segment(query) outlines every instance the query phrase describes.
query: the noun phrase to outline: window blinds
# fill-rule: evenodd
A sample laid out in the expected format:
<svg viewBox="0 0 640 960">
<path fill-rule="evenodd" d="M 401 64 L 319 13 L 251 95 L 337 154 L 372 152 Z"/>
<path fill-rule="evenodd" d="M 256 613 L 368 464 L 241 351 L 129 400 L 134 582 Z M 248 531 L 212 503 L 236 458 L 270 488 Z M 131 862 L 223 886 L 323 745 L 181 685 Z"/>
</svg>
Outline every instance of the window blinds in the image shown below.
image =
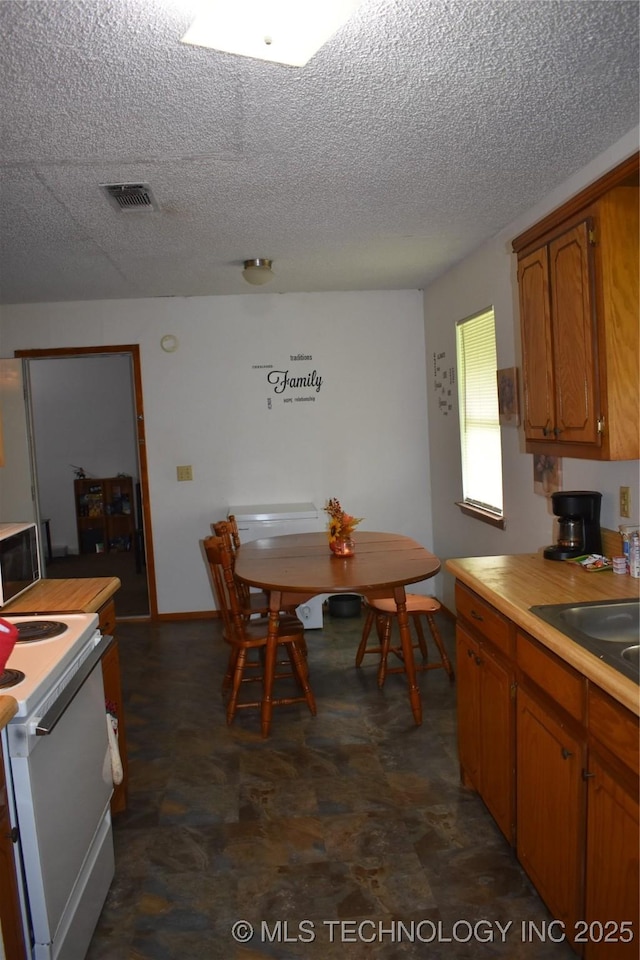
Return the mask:
<svg viewBox="0 0 640 960">
<path fill-rule="evenodd" d="M 458 377 L 463 494 L 465 502 L 501 516 L 503 511 L 501 441 L 498 411 L 496 342 L 494 313 L 492 309 L 459 322 L 457 328 Z"/>
</svg>

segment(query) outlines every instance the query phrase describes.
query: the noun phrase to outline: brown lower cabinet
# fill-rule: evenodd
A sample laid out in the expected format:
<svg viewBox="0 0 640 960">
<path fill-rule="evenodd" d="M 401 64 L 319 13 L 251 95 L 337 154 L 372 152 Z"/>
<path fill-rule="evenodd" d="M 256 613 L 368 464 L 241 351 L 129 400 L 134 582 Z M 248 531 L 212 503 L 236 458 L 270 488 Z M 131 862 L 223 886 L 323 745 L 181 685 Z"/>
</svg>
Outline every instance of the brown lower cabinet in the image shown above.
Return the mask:
<svg viewBox="0 0 640 960">
<path fill-rule="evenodd" d="M 638 908 L 640 901 L 640 867 L 638 719 L 625 710 L 598 688 L 590 687 L 588 694 L 589 726 L 589 756 L 586 777 L 588 795 L 587 814 L 585 918 L 590 934 L 585 951 L 586 960 L 636 960 L 639 951 Z M 633 940 L 626 935 L 631 928 Z"/>
<path fill-rule="evenodd" d="M 490 651 L 487 645 L 479 642 L 461 626 L 457 635 L 457 653 L 458 689 L 461 685 L 467 694 L 461 699 L 458 713 L 460 758 L 463 779 L 479 792 L 501 830 L 511 843 L 513 828 L 513 773 L 512 760 L 513 714 L 511 694 L 512 675 L 499 657 Z"/>
<path fill-rule="evenodd" d="M 127 809 L 128 766 L 127 755 L 125 721 L 122 697 L 121 680 L 118 643 L 117 639 L 102 659 L 103 681 L 106 701 L 116 714 L 118 725 L 118 746 L 123 769 L 123 779 L 120 785 L 115 786 L 111 802 L 111 810 L 112 816 Z M 110 600 L 101 607 L 98 612 L 100 629 L 103 635 L 115 636 L 116 621 L 114 600 Z"/>
<path fill-rule="evenodd" d="M 639 902 L 639 719 L 463 585 L 457 582 L 457 669 L 459 757 L 463 782 L 478 791 L 553 916 L 563 923 L 567 939 L 585 960 L 636 960 L 640 941 Z"/>
<path fill-rule="evenodd" d="M 517 834 L 516 850 L 518 858 L 554 917 L 562 921 L 567 935 L 570 939 L 582 914 L 583 837 L 584 833 L 584 783 L 582 776 L 585 759 L 585 747 L 567 728 L 561 718 L 520 687 L 517 696 L 517 741 L 516 812 Z"/>
</svg>

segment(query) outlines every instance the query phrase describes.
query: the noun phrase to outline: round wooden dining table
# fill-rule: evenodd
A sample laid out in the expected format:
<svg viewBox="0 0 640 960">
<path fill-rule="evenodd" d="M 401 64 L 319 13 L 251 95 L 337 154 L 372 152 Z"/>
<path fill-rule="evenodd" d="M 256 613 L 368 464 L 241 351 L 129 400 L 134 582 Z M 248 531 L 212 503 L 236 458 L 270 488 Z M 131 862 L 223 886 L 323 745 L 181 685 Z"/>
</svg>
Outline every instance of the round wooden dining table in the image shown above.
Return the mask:
<svg viewBox="0 0 640 960">
<path fill-rule="evenodd" d="M 330 552 L 326 533 L 295 534 L 261 539 L 245 543 L 238 550 L 235 563 L 235 574 L 240 581 L 269 592 L 269 634 L 265 654 L 263 690 L 261 708 L 261 730 L 264 737 L 269 735 L 272 712 L 272 690 L 275 671 L 279 612 L 288 606 L 297 605 L 314 596 L 321 594 L 357 593 L 372 599 L 391 598 L 395 600 L 411 709 L 417 726 L 423 721 L 420 693 L 417 683 L 412 643 L 406 606 L 405 585 L 419 582 L 434 576 L 440 569 L 439 559 L 410 538 L 394 533 L 355 531 L 355 554 L 350 557 L 339 557 Z"/>
</svg>

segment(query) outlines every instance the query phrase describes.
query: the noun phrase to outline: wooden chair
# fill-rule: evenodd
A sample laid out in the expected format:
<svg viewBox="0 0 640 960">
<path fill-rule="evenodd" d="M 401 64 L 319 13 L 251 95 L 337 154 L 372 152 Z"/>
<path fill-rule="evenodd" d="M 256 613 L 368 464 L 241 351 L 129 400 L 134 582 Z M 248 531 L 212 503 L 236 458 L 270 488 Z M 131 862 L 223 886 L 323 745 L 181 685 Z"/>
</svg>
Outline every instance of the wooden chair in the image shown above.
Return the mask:
<svg viewBox="0 0 640 960">
<path fill-rule="evenodd" d="M 365 654 L 378 654 L 379 658 L 377 682 L 380 689 L 383 687 L 387 673 L 404 673 L 404 662 L 401 666 L 390 668 L 388 664 L 388 657 L 391 652 L 403 662 L 403 655 L 400 641 L 392 646 L 391 640 L 394 622 L 397 618 L 396 602 L 391 598 L 366 600 L 368 611 L 355 661 L 356 668 L 360 666 Z M 423 658 L 423 663 L 416 662 L 416 672 L 441 668 L 446 671 L 450 679 L 454 680 L 454 671 L 446 651 L 434 617 L 442 607 L 436 598 L 415 594 L 407 594 L 406 598 L 407 612 L 410 620 L 413 624 L 417 638 L 414 648 L 419 648 Z M 420 618 L 424 616 L 426 620 L 433 640 L 440 656 L 440 660 L 429 662 L 427 643 Z M 379 645 L 373 646 L 368 645 L 370 633 L 375 622 Z"/>
<path fill-rule="evenodd" d="M 256 615 L 267 616 L 269 612 L 269 596 L 264 591 L 252 592 L 247 584 L 237 581 L 237 588 L 241 603 L 247 617 Z M 232 561 L 235 568 L 235 555 L 241 544 L 237 524 L 234 516 L 229 516 L 227 520 L 212 524 L 212 529 L 215 535 L 223 538 L 231 555 Z"/>
<path fill-rule="evenodd" d="M 236 581 L 238 592 L 243 609 L 247 618 L 252 618 L 256 616 L 267 617 L 269 613 L 269 594 L 264 591 L 251 591 L 248 585 L 240 581 Z M 234 515 L 229 515 L 226 521 L 221 521 L 211 525 L 215 535 L 223 537 L 231 554 L 235 570 L 235 555 L 241 544 L 237 523 Z M 298 624 L 300 622 L 295 613 L 295 604 L 285 608 L 281 613 L 281 618 L 286 626 L 288 620 L 294 619 Z M 306 663 L 307 651 L 306 642 L 303 637 L 300 645 L 305 657 Z"/>
<path fill-rule="evenodd" d="M 264 699 L 270 699 L 272 694 L 271 683 L 264 675 L 261 662 L 252 665 L 249 656 L 252 650 L 262 655 L 266 647 L 268 634 L 268 619 L 248 620 L 242 606 L 233 569 L 233 559 L 223 537 L 211 536 L 204 539 L 204 547 L 210 571 L 218 609 L 222 618 L 224 639 L 231 647 L 227 669 L 223 682 L 223 692 L 230 694 L 227 705 L 227 723 L 231 724 L 238 709 L 248 707 L 261 707 Z M 286 696 L 271 700 L 274 705 L 287 705 L 305 701 L 312 715 L 316 714 L 315 698 L 308 681 L 308 675 L 302 648 L 303 636 L 303 625 L 294 618 L 282 619 L 278 635 L 278 646 L 287 652 L 289 671 L 285 673 L 279 672 L 277 665 L 274 680 L 293 677 L 302 692 L 300 696 Z M 261 686 L 261 698 L 248 701 L 240 701 L 239 696 L 242 684 L 250 682 L 259 682 Z"/>
</svg>

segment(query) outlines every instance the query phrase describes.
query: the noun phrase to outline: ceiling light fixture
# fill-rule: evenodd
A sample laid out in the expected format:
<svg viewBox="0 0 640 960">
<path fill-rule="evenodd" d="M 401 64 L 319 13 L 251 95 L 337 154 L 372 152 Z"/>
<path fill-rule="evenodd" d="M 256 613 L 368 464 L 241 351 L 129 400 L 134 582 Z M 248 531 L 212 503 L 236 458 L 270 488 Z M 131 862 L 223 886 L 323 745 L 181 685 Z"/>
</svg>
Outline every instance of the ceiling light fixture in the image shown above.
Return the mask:
<svg viewBox="0 0 640 960">
<path fill-rule="evenodd" d="M 272 271 L 272 260 L 264 258 L 245 259 L 242 274 L 245 280 L 252 285 L 262 285 L 270 281 L 274 275 Z"/>
<path fill-rule="evenodd" d="M 325 0 L 311 5 L 300 0 L 234 0 L 208 0 L 180 42 L 211 48 L 238 55 L 294 66 L 304 66 L 311 58 L 349 18 L 363 0 Z"/>
</svg>

